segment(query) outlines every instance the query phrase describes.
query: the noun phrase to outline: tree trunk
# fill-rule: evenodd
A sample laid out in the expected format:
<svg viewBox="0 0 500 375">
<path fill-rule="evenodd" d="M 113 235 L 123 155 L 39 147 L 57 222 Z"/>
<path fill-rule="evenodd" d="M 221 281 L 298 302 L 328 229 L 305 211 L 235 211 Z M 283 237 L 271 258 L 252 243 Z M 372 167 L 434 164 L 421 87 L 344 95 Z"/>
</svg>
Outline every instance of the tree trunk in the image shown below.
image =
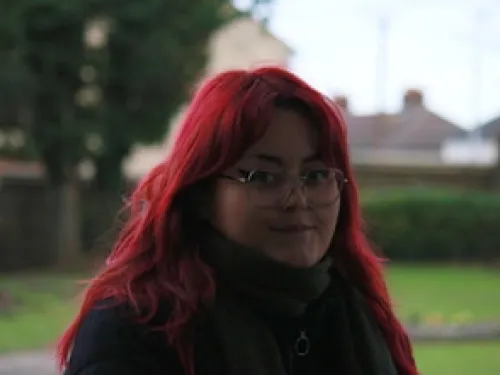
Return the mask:
<svg viewBox="0 0 500 375">
<path fill-rule="evenodd" d="M 57 252 L 57 256 L 56 265 L 58 269 L 65 270 L 71 270 L 78 269 L 83 267 L 83 259 L 81 239 L 80 191 L 79 190 L 79 182 L 77 178 L 69 178 L 55 187 L 55 244 Z"/>
</svg>

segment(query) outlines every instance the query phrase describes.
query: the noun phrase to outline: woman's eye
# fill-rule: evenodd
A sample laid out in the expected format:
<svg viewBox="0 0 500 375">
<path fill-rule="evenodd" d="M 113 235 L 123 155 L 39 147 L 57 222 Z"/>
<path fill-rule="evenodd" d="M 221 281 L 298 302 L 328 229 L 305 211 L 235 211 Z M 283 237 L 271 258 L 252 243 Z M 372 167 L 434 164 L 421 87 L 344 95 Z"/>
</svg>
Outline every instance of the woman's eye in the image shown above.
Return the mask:
<svg viewBox="0 0 500 375">
<path fill-rule="evenodd" d="M 255 170 L 247 171 L 241 170 L 242 176 L 246 181 L 247 183 L 264 184 L 271 184 L 276 183 L 279 179 L 278 174 L 273 172 L 261 170 Z"/>
<path fill-rule="evenodd" d="M 311 183 L 313 184 L 318 183 L 322 183 L 329 180 L 331 176 L 330 170 L 326 169 L 316 169 L 318 170 L 313 170 L 305 172 L 305 179 L 307 183 Z"/>
</svg>

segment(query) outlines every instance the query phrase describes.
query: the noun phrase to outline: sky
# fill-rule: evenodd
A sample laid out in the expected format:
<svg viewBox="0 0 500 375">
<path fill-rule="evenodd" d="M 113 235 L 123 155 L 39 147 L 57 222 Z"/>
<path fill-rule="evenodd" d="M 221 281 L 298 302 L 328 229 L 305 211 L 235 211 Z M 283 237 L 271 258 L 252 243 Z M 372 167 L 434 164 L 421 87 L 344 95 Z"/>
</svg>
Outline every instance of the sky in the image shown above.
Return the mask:
<svg viewBox="0 0 500 375">
<path fill-rule="evenodd" d="M 273 5 L 263 10 L 269 17 L 269 30 L 295 50 L 290 69 L 321 91 L 330 95 L 347 95 L 351 109 L 354 113 L 363 114 L 381 111 L 394 112 L 401 107 L 404 91 L 410 88 L 422 90 L 427 107 L 460 126 L 471 129 L 481 123 L 500 115 L 500 0 L 368 0 L 274 0 Z M 237 7 L 245 7 L 248 0 L 234 0 Z M 386 31 L 382 33 L 382 19 L 386 20 Z"/>
</svg>

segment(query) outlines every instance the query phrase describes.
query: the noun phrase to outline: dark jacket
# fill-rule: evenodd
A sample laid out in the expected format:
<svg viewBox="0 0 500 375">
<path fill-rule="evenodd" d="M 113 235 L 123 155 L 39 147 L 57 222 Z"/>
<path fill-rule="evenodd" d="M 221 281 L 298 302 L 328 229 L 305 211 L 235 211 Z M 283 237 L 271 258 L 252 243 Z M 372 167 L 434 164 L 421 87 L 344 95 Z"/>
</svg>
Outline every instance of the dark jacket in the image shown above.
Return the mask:
<svg viewBox="0 0 500 375">
<path fill-rule="evenodd" d="M 113 305 L 109 300 L 93 309 L 85 318 L 76 336 L 68 364 L 64 375 L 104 375 L 117 374 L 124 375 L 183 374 L 182 368 L 174 350 L 168 346 L 164 333 L 152 331 L 149 326 L 139 324 L 133 310 L 125 305 Z M 161 319 L 163 312 L 161 308 L 156 319 Z"/>
<path fill-rule="evenodd" d="M 76 338 L 65 375 L 108 375 L 112 374 L 129 375 L 185 375 L 176 352 L 168 345 L 164 333 L 150 331 L 150 327 L 138 324 L 132 310 L 122 305 L 103 308 L 101 306 L 92 310 L 85 318 Z M 288 375 L 298 375 L 332 373 L 345 373 L 342 360 L 332 361 L 331 352 L 336 340 L 330 340 L 332 334 L 324 327 L 331 324 L 333 317 L 324 316 L 321 299 L 301 318 L 291 320 L 269 316 L 264 318 L 275 335 Z M 210 325 L 202 323 L 197 331 L 198 335 L 195 366 L 196 374 L 224 375 L 223 357 L 214 333 L 210 329 Z M 305 356 L 298 355 L 295 346 L 296 341 L 303 327 L 307 327 L 307 334 L 311 344 L 310 352 Z M 161 308 L 154 320 L 155 324 L 166 319 L 169 309 Z M 342 359 L 342 347 L 334 348 Z"/>
</svg>

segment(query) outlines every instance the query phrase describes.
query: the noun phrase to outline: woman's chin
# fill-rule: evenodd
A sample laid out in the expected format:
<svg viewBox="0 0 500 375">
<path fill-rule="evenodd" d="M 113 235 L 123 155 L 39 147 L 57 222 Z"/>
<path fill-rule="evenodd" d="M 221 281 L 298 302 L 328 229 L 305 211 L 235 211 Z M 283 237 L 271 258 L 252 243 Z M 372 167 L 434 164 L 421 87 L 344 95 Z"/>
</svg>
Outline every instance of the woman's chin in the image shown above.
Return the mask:
<svg viewBox="0 0 500 375">
<path fill-rule="evenodd" d="M 309 251 L 289 251 L 285 254 L 280 254 L 272 257 L 279 262 L 295 268 L 308 268 L 313 266 L 317 264 L 320 259 L 317 257 L 309 253 Z"/>
</svg>

